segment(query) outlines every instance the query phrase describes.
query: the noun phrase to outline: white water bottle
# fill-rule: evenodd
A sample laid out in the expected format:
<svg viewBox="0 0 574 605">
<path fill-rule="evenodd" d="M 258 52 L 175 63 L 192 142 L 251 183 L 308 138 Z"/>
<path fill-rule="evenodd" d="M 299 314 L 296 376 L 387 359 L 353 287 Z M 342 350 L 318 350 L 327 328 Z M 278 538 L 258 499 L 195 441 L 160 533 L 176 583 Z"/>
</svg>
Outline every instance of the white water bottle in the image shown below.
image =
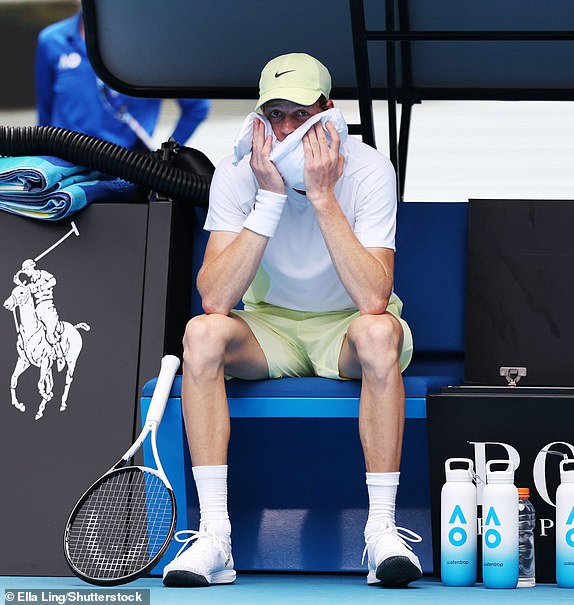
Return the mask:
<svg viewBox="0 0 574 605">
<path fill-rule="evenodd" d="M 560 464 L 560 477 L 561 481 L 556 494 L 556 579 L 558 587 L 574 588 L 574 459 L 563 459 Z"/>
<path fill-rule="evenodd" d="M 442 486 L 441 497 L 441 575 L 442 583 L 447 586 L 473 586 L 476 581 L 477 555 L 477 494 L 476 487 L 473 481 L 474 477 L 473 460 L 465 458 L 451 458 L 445 461 L 446 483 Z"/>
<path fill-rule="evenodd" d="M 518 493 L 517 489 L 514 485 L 514 466 L 511 460 L 491 460 L 486 465 L 486 473 L 487 483 L 483 491 L 482 520 L 483 532 L 482 553 L 483 559 L 482 563 L 483 581 L 485 588 L 516 588 L 518 582 L 519 568 Z M 494 470 L 493 466 L 503 466 L 502 470 Z"/>
</svg>

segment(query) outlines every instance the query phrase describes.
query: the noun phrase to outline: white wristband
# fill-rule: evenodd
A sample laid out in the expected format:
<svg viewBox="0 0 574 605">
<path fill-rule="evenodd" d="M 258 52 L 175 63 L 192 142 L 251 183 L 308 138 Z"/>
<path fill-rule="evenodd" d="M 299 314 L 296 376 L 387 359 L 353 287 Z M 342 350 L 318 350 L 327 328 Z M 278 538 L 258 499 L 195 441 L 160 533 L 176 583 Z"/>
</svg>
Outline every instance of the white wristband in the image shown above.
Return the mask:
<svg viewBox="0 0 574 605">
<path fill-rule="evenodd" d="M 277 226 L 279 221 L 288 195 L 285 195 L 259 189 L 257 193 L 253 209 L 246 219 L 243 226 L 251 231 L 270 238 L 274 235 Z"/>
</svg>

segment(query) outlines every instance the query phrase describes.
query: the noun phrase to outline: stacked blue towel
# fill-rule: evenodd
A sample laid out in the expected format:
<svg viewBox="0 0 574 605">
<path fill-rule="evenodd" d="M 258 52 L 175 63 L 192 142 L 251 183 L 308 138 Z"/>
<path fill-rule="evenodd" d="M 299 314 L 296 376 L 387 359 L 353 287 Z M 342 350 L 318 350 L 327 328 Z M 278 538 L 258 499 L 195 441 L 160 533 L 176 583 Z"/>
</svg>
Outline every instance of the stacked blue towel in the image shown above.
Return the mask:
<svg viewBox="0 0 574 605">
<path fill-rule="evenodd" d="M 33 218 L 54 221 L 64 219 L 74 214 L 90 203 L 98 201 L 132 201 L 137 197 L 138 187 L 121 179 L 74 164 L 57 157 L 47 156 L 0 157 L 0 210 Z"/>
</svg>

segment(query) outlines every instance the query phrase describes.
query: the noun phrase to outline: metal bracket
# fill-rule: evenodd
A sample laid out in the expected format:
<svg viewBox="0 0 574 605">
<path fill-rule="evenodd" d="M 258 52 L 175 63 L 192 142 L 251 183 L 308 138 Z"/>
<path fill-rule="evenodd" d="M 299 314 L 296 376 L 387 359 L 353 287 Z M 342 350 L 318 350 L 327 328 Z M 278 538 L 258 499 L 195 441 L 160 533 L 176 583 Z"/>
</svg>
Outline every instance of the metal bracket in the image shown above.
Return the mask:
<svg viewBox="0 0 574 605">
<path fill-rule="evenodd" d="M 500 367 L 500 376 L 506 377 L 509 387 L 516 387 L 521 377 L 527 376 L 527 367 Z"/>
</svg>

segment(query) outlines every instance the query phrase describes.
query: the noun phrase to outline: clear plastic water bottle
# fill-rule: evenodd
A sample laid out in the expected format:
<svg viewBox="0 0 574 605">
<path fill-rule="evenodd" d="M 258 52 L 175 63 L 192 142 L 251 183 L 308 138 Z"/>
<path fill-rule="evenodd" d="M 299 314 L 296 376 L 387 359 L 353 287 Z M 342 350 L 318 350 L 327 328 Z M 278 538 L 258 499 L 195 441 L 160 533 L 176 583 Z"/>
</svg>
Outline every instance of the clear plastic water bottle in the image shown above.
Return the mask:
<svg viewBox="0 0 574 605">
<path fill-rule="evenodd" d="M 518 488 L 519 505 L 519 574 L 518 587 L 531 587 L 535 585 L 535 561 L 534 538 L 534 532 L 536 520 L 535 510 L 529 499 L 529 488 Z"/>
</svg>

